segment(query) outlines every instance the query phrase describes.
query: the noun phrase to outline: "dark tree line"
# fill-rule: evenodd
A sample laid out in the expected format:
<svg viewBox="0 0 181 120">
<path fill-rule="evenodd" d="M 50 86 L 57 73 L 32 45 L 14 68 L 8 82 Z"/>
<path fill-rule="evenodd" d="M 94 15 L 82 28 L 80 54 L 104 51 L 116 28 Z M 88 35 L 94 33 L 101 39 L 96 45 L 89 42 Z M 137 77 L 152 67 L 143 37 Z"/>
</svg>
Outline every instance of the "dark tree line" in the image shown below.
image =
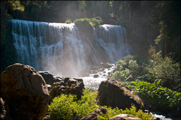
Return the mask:
<svg viewBox="0 0 181 120">
<path fill-rule="evenodd" d="M 9 19 L 20 19 L 34 21 L 57 22 L 64 22 L 68 19 L 74 20 L 80 18 L 92 18 L 99 17 L 103 20 L 103 24 L 115 24 L 124 26 L 127 30 L 127 35 L 128 41 L 134 49 L 136 54 L 142 53 L 146 54 L 150 45 L 155 45 L 158 51 L 161 50 L 163 57 L 167 56 L 171 52 L 173 53 L 173 57 L 177 62 L 180 61 L 180 5 L 180 1 L 40 1 L 36 0 L 26 1 L 25 0 L 15 1 L 6 0 L 1 2 L 1 56 L 3 63 L 3 68 L 8 65 L 16 61 L 15 57 L 10 57 L 13 55 L 10 53 L 14 51 L 12 44 L 12 39 L 10 36 L 10 27 L 8 23 Z"/>
</svg>

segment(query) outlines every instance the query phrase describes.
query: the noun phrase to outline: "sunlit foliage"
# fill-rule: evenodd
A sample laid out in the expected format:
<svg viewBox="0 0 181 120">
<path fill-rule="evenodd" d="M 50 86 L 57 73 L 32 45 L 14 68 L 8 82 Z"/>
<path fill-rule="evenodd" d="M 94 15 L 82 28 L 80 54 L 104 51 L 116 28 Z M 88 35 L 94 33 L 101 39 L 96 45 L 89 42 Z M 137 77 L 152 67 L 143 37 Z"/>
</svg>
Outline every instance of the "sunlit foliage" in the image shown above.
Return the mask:
<svg viewBox="0 0 181 120">
<path fill-rule="evenodd" d="M 98 106 L 96 103 L 96 100 L 97 92 L 94 92 L 90 90 L 86 89 L 84 91 L 84 95 L 80 98 L 82 99 L 77 99 L 77 97 L 71 94 L 67 95 L 63 94 L 61 96 L 57 97 L 54 98 L 52 103 L 50 104 L 49 109 L 49 113 L 52 118 L 57 119 L 79 119 L 88 114 L 99 107 Z"/>
<path fill-rule="evenodd" d="M 137 80 L 133 82 L 123 82 L 122 84 L 126 86 L 132 90 L 134 92 L 140 96 L 143 101 L 149 103 L 147 104 L 152 104 L 152 106 L 153 108 L 162 112 L 168 113 L 169 112 L 177 109 L 177 105 L 178 107 L 181 103 L 181 93 L 176 91 L 174 91 L 165 87 L 159 86 L 159 81 L 154 81 L 156 82 L 152 83 Z"/>
<path fill-rule="evenodd" d="M 119 114 L 128 114 L 133 115 L 142 119 L 145 120 L 152 118 L 151 114 L 144 113 L 142 110 L 136 110 L 136 107 L 132 106 L 131 108 L 127 108 L 124 110 L 117 108 L 113 108 L 105 106 L 101 106 L 96 103 L 97 92 L 86 89 L 84 90 L 84 94 L 81 99 L 77 99 L 76 96 L 72 95 L 73 94 L 66 95 L 62 94 L 61 96 L 57 97 L 55 97 L 49 107 L 49 115 L 54 119 L 79 119 L 85 116 L 93 111 L 98 108 L 103 107 L 107 109 L 107 113 L 106 114 L 102 114 L 102 112 L 98 117 L 99 120 L 105 119 L 109 119 L 111 117 L 115 116 Z"/>
</svg>

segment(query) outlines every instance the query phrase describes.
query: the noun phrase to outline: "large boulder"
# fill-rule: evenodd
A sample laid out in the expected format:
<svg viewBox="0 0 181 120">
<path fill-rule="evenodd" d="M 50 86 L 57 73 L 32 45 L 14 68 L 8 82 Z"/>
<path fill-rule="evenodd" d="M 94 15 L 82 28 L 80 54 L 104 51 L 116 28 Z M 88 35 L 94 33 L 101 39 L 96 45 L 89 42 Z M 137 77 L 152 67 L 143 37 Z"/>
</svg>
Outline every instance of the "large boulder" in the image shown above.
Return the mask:
<svg viewBox="0 0 181 120">
<path fill-rule="evenodd" d="M 11 118 L 14 120 L 26 119 L 27 120 L 33 120 L 37 119 L 38 120 L 43 118 L 46 114 L 48 110 L 48 106 L 49 94 L 46 84 L 42 76 L 37 72 L 36 72 L 34 68 L 28 65 L 24 65 L 19 63 L 15 63 L 15 64 L 9 66 L 2 72 L 1 77 L 1 97 L 5 100 L 9 107 Z"/>
<path fill-rule="evenodd" d="M 62 81 L 53 83 L 52 87 L 50 91 L 50 102 L 51 102 L 53 98 L 59 95 L 64 94 L 73 94 L 77 95 L 77 98 L 81 98 L 81 97 L 83 94 L 84 84 L 82 79 L 72 78 L 67 78 L 69 77 L 63 79 L 65 80 Z"/>
<path fill-rule="evenodd" d="M 95 110 L 89 114 L 81 118 L 80 120 L 97 120 L 97 115 L 100 115 L 101 111 L 103 114 L 106 114 L 107 110 L 106 108 L 99 108 Z"/>
<path fill-rule="evenodd" d="M 121 109 L 129 108 L 132 106 L 130 105 L 135 105 L 136 108 L 139 109 L 143 108 L 143 102 L 139 96 L 135 94 L 131 91 L 127 89 L 117 81 L 111 78 L 107 78 L 109 79 L 105 81 L 102 81 L 99 87 L 98 91 L 98 95 L 97 100 L 98 98 L 98 103 L 101 105 L 105 105 L 110 106 L 114 108 L 117 107 Z"/>
</svg>

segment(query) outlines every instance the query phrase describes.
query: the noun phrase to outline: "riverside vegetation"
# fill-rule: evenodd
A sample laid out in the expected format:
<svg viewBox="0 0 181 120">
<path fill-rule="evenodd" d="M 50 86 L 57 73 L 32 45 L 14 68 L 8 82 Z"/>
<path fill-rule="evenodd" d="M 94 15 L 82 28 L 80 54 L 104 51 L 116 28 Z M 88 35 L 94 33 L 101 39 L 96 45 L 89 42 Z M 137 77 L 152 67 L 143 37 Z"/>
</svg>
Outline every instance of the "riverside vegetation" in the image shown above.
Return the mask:
<svg viewBox="0 0 181 120">
<path fill-rule="evenodd" d="M 119 114 L 131 114 L 144 120 L 151 119 L 151 118 L 153 119 L 151 114 L 144 113 L 142 110 L 136 110 L 136 107 L 133 106 L 124 110 L 117 108 L 113 108 L 105 106 L 101 106 L 97 104 L 96 99 L 97 95 L 97 91 L 94 91 L 86 89 L 84 90 L 84 94 L 81 99 L 77 99 L 77 97 L 71 94 L 67 95 L 63 94 L 61 96 L 55 97 L 49 107 L 49 115 L 54 119 L 79 119 L 85 116 L 93 111 L 98 108 L 103 107 L 107 109 L 107 113 L 105 114 L 101 113 L 98 117 L 97 116 L 98 120 L 107 119 L 111 117 L 115 116 Z"/>
<path fill-rule="evenodd" d="M 151 48 L 149 52 L 152 53 L 149 58 L 149 60 L 143 59 L 143 57 L 139 56 L 128 55 L 122 59 L 118 60 L 117 63 L 116 71 L 110 75 L 112 77 L 120 81 L 124 85 L 131 89 L 134 92 L 139 95 L 144 102 L 145 103 L 152 106 L 151 110 L 155 111 L 155 110 L 165 114 L 170 113 L 178 112 L 177 107 L 181 104 L 181 100 L 180 85 L 180 67 L 178 63 L 174 62 L 172 58 L 168 57 L 162 58 L 160 52 L 156 53 L 151 51 L 155 51 L 153 47 Z M 76 96 L 70 95 L 72 94 L 66 95 L 62 95 L 53 99 L 53 101 L 50 106 L 49 111 L 50 116 L 54 118 L 63 119 L 79 119 L 84 116 L 88 114 L 94 110 L 98 108 L 103 107 L 107 109 L 107 113 L 98 115 L 98 119 L 107 119 L 116 115 L 121 114 L 130 114 L 140 118 L 144 120 L 152 118 L 152 115 L 144 113 L 141 109 L 137 110 L 133 105 L 131 108 L 126 108 L 125 110 L 117 108 L 113 108 L 105 106 L 101 106 L 97 104 L 96 100 L 97 92 L 85 89 L 84 94 L 81 99 L 77 99 Z M 135 81 L 129 82 L 125 81 L 127 77 L 134 73 L 136 74 Z"/>
<path fill-rule="evenodd" d="M 140 56 L 137 56 L 129 55 L 117 61 L 117 64 L 116 71 L 110 75 L 112 77 L 120 81 L 124 85 L 131 89 L 134 92 L 140 96 L 145 103 L 152 105 L 152 109 L 166 114 L 169 113 L 175 112 L 181 104 L 181 87 L 180 64 L 175 62 L 170 56 L 168 56 L 164 58 L 161 57 L 161 52 L 156 53 L 156 52 L 155 48 L 151 46 L 150 50 L 148 52 L 148 58 L 146 59 Z M 134 81 L 130 82 L 126 82 L 126 78 L 131 76 L 132 78 L 131 74 L 135 75 L 134 76 Z"/>
</svg>

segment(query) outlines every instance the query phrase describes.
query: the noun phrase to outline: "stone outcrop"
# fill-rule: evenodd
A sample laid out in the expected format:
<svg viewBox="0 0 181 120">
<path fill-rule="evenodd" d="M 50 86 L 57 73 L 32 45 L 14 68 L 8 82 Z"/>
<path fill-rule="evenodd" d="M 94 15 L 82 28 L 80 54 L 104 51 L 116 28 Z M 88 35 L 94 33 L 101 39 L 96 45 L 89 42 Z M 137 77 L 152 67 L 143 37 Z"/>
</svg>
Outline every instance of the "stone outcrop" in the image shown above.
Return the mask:
<svg viewBox="0 0 181 120">
<path fill-rule="evenodd" d="M 97 115 L 99 114 L 100 116 L 101 111 L 104 115 L 107 111 L 106 108 L 101 108 L 94 110 L 94 111 L 87 115 L 81 118 L 80 120 L 97 120 Z"/>
<path fill-rule="evenodd" d="M 48 104 L 49 94 L 48 89 L 44 80 L 42 76 L 37 72 L 36 72 L 34 68 L 28 65 L 24 65 L 19 63 L 15 63 L 15 64 L 9 66 L 2 72 L 1 77 L 1 97 L 5 100 L 9 107 L 10 113 L 10 115 L 13 120 L 17 120 L 24 119 L 29 120 L 42 119 L 46 114 L 48 110 Z"/>
<path fill-rule="evenodd" d="M 143 102 L 139 96 L 135 94 L 131 91 L 127 89 L 117 81 L 111 78 L 107 78 L 109 79 L 105 81 L 102 81 L 99 87 L 98 91 L 98 95 L 97 100 L 98 98 L 98 103 L 101 105 L 105 105 L 110 106 L 114 108 L 117 107 L 121 109 L 129 108 L 132 106 L 130 105 L 135 105 L 136 108 L 139 109 L 143 108 Z"/>
<path fill-rule="evenodd" d="M 63 94 L 61 93 L 65 94 L 69 94 L 69 93 L 77 95 L 78 99 L 79 98 L 83 95 L 84 84 L 82 79 L 70 78 L 67 77 L 66 79 L 65 77 L 63 81 L 53 83 L 52 88 L 50 91 L 50 102 L 51 102 L 53 98 L 57 96 Z"/>
<path fill-rule="evenodd" d="M 55 82 L 59 82 L 63 79 L 59 77 L 54 77 L 54 75 L 47 71 L 38 71 L 39 75 L 40 73 L 44 79 L 46 83 L 47 84 L 51 85 Z"/>
<path fill-rule="evenodd" d="M 120 114 L 118 115 L 117 115 L 113 117 L 109 118 L 109 120 L 141 120 L 141 119 L 132 115 L 126 114 Z"/>
</svg>

